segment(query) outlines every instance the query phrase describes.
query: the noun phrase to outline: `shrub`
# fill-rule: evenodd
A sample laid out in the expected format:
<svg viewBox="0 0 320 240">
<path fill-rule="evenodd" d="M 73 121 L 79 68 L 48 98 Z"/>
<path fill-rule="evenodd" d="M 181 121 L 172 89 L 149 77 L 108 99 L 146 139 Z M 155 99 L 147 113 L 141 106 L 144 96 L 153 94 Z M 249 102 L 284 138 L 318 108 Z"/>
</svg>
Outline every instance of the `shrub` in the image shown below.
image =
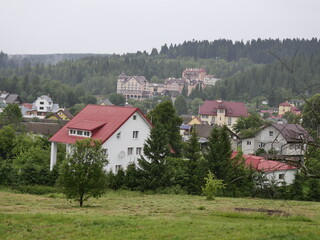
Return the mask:
<svg viewBox="0 0 320 240">
<path fill-rule="evenodd" d="M 216 195 L 218 191 L 225 188 L 226 186 L 227 185 L 223 183 L 223 180 L 217 179 L 215 177 L 211 172 L 210 170 L 209 172 L 206 178 L 205 177 L 206 182 L 204 187 L 202 189 L 203 193 L 206 197 L 207 200 L 214 200 Z"/>
</svg>

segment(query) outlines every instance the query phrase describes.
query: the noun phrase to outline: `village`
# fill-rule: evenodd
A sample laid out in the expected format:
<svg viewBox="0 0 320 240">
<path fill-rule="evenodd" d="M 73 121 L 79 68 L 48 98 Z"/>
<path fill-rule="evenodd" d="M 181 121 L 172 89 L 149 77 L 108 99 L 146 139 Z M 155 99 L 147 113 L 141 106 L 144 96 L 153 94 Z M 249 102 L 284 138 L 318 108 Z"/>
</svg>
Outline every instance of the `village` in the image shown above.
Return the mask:
<svg viewBox="0 0 320 240">
<path fill-rule="evenodd" d="M 129 165 L 133 163 L 137 165 L 138 161 L 144 154 L 143 149 L 153 127 L 152 119 L 148 119 L 139 109 L 127 103 L 123 106 L 115 106 L 109 101 L 100 101 L 100 105 L 88 105 L 74 117 L 66 108 L 60 108 L 58 103 L 55 103 L 51 97 L 47 95 L 38 96 L 33 103 L 22 103 L 18 95 L 13 93 L 1 92 L 0 96 L 1 112 L 10 104 L 18 104 L 23 118 L 22 123 L 27 133 L 47 137 L 51 143 L 50 170 L 52 171 L 57 161 L 57 144 L 65 144 L 67 154 L 71 153 L 72 146 L 77 140 L 87 138 L 102 140 L 102 147 L 107 155 L 109 162 L 105 167 L 105 171 L 117 174 L 120 170 L 125 171 Z M 301 117 L 301 112 L 293 103 L 285 102 L 281 103 L 278 109 L 262 110 L 257 113 L 261 118 L 268 113 L 265 123 L 249 136 L 236 131 L 235 127 L 239 119 L 242 121 L 250 115 L 245 103 L 220 100 L 206 100 L 199 107 L 197 115 L 181 115 L 181 124 L 177 128 L 184 143 L 190 140 L 193 130 L 197 133 L 199 144 L 203 153 L 207 151 L 210 135 L 213 129 L 225 126 L 228 130 L 232 153 L 232 157 L 236 156 L 238 152 L 242 152 L 247 168 L 252 168 L 265 176 L 266 181 L 277 186 L 283 186 L 293 184 L 295 176 L 299 171 L 298 165 L 288 163 L 287 159 L 303 160 L 307 147 L 313 140 L 309 133 L 299 124 L 288 123 L 283 116 L 288 113 Z M 170 96 L 173 101 L 182 94 L 185 88 L 188 95 L 197 87 L 204 88 L 208 85 L 214 85 L 217 80 L 213 75 L 207 75 L 204 68 L 188 68 L 183 71 L 180 79 L 170 78 L 166 79 L 164 84 L 149 83 L 144 76 L 127 76 L 123 73 L 119 75 L 117 82 L 117 93 L 123 95 L 127 101 L 131 99 L 140 100 L 157 96 Z"/>
</svg>

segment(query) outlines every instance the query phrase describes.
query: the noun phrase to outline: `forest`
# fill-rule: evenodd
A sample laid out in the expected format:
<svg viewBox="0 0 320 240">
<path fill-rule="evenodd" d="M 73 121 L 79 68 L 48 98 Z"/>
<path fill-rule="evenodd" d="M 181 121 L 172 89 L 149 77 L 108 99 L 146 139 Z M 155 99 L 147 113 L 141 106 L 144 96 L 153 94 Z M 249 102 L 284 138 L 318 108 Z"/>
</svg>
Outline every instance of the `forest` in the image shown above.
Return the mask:
<svg viewBox="0 0 320 240">
<path fill-rule="evenodd" d="M 162 45 L 159 52 L 155 47 L 150 53 L 140 51 L 121 55 L 75 55 L 73 60 L 67 53 L 65 58 L 60 56 L 62 61 L 50 65 L 44 55 L 37 59 L 35 55 L 25 56 L 22 63 L 17 56 L 11 57 L 4 53 L 0 52 L 0 82 L 1 90 L 19 94 L 23 101 L 28 102 L 34 101 L 36 97 L 42 94 L 50 94 L 56 102 L 66 107 L 70 107 L 78 103 L 94 103 L 97 96 L 105 97 L 111 93 L 116 92 L 116 86 L 117 76 L 122 73 L 135 76 L 140 75 L 145 76 L 150 82 L 163 82 L 166 77 L 181 77 L 182 71 L 186 68 L 204 67 L 208 74 L 212 74 L 221 79 L 215 86 L 204 89 L 199 89 L 189 97 L 191 98 L 212 99 L 237 100 L 247 102 L 256 97 L 261 97 L 269 100 L 269 106 L 277 106 L 280 102 L 293 98 L 299 98 L 310 97 L 319 90 L 314 84 L 319 83 L 320 69 L 320 41 L 315 38 L 310 40 L 300 39 L 271 39 L 234 42 L 230 40 L 223 39 L 212 41 L 187 41 L 178 45 Z M 278 57 L 289 66 L 289 70 L 276 58 Z"/>
</svg>

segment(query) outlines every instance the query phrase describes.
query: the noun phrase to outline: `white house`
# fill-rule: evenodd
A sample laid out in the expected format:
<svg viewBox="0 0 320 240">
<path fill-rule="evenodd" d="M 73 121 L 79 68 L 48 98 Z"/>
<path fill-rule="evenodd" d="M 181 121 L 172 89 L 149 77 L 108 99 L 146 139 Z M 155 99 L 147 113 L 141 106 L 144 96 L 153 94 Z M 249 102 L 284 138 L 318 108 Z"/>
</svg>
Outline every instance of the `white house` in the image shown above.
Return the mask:
<svg viewBox="0 0 320 240">
<path fill-rule="evenodd" d="M 125 170 L 128 164 L 132 162 L 135 163 L 140 156 L 143 155 L 143 146 L 150 132 L 152 125 L 150 122 L 138 108 L 128 107 L 93 105 L 88 105 L 80 112 L 52 137 L 48 140 L 52 143 L 51 148 L 51 156 L 50 167 L 51 171 L 56 162 L 57 152 L 57 143 L 64 143 L 67 147 L 67 153 L 70 153 L 71 147 L 77 140 L 85 138 L 91 138 L 101 140 L 103 144 L 102 146 L 108 156 L 109 164 L 104 168 L 109 171 L 117 172 L 120 168 Z"/>
<path fill-rule="evenodd" d="M 34 103 L 33 104 L 29 104 L 27 103 L 23 104 L 21 108 L 22 114 L 24 118 L 31 118 L 36 117 L 42 119 L 46 118 L 47 113 L 54 113 L 59 111 L 59 106 L 58 104 L 54 104 L 52 100 L 49 96 L 45 95 L 41 95 L 43 96 L 38 97 Z"/>
<path fill-rule="evenodd" d="M 243 153 L 248 154 L 253 154 L 259 149 L 263 149 L 267 152 L 273 149 L 278 155 L 300 156 L 304 154 L 306 150 L 306 143 L 313 141 L 312 137 L 308 133 L 301 125 L 295 124 L 269 124 L 264 126 L 256 133 L 254 137 L 242 139 L 242 149 Z"/>
</svg>

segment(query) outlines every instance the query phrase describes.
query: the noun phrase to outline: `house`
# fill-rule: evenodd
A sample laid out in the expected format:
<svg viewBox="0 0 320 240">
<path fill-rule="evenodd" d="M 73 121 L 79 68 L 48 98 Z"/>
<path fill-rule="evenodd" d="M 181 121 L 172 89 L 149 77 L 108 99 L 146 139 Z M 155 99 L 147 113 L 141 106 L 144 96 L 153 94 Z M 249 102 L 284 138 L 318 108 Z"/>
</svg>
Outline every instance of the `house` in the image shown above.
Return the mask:
<svg viewBox="0 0 320 240">
<path fill-rule="evenodd" d="M 98 105 L 115 105 L 111 103 L 109 99 L 110 98 L 105 98 L 107 99 L 102 99 L 98 101 Z"/>
<path fill-rule="evenodd" d="M 148 87 L 149 82 L 147 80 L 144 76 L 128 76 L 123 73 L 122 74 L 118 76 L 117 85 L 117 93 L 124 95 L 127 99 L 132 99 L 141 100 L 149 98 L 150 94 Z"/>
<path fill-rule="evenodd" d="M 211 125 L 226 125 L 231 128 L 232 128 L 235 123 L 236 123 L 240 116 L 246 117 L 249 115 L 244 103 L 238 102 L 231 102 L 220 100 L 211 101 L 207 100 L 204 104 L 200 106 L 199 113 L 200 118 L 203 123 Z"/>
<path fill-rule="evenodd" d="M 22 109 L 21 107 L 22 114 L 24 118 L 31 118 L 36 117 L 42 119 L 43 119 L 49 114 L 58 112 L 60 108 L 58 104 L 54 104 L 50 96 L 46 95 L 41 95 L 43 96 L 38 97 L 34 103 L 32 105 L 27 103 L 22 104 Z"/>
<path fill-rule="evenodd" d="M 242 139 L 242 151 L 246 154 L 254 154 L 258 149 L 262 149 L 267 152 L 271 151 L 276 153 L 280 155 L 293 156 L 300 156 L 305 154 L 306 148 L 306 143 L 313 141 L 312 137 L 308 133 L 301 125 L 295 124 L 277 124 L 273 123 L 262 126 L 259 131 L 254 136 L 250 138 L 246 138 Z"/>
<path fill-rule="evenodd" d="M 266 160 L 264 157 L 257 156 L 251 155 L 243 154 L 244 159 L 245 157 L 245 162 L 246 166 L 251 167 L 257 171 L 264 174 L 264 176 L 268 182 L 266 184 L 264 181 L 263 185 L 272 183 L 277 185 L 281 185 L 285 184 L 287 185 L 292 184 L 295 178 L 296 172 L 297 174 L 297 167 L 289 165 L 288 164 L 277 161 Z M 232 154 L 232 158 L 234 158 L 237 154 L 237 152 L 233 152 Z"/>
<path fill-rule="evenodd" d="M 294 114 L 299 115 L 301 114 L 301 111 L 293 105 L 288 102 L 284 102 L 280 104 L 279 105 L 279 116 L 283 116 L 286 112 L 290 112 Z"/>
<path fill-rule="evenodd" d="M 70 120 L 74 117 L 73 116 L 67 109 L 60 108 L 62 109 L 60 109 L 56 112 L 50 114 L 46 116 L 46 119 L 57 120 Z"/>
<path fill-rule="evenodd" d="M 62 143 L 66 144 L 67 153 L 71 152 L 72 145 L 78 140 L 86 138 L 91 138 L 101 140 L 103 145 L 102 146 L 108 156 L 109 164 L 104 168 L 108 171 L 112 171 L 116 172 L 120 169 L 126 169 L 127 165 L 132 162 L 135 163 L 140 156 L 143 155 L 143 146 L 150 132 L 152 125 L 142 112 L 137 108 L 127 107 L 92 105 L 88 105 L 82 110 L 60 130 L 48 140 L 51 142 L 51 154 L 50 169 L 52 169 L 56 162 L 57 152 L 57 143 Z"/>
<path fill-rule="evenodd" d="M 25 130 L 27 133 L 36 135 L 49 137 L 53 135 L 59 131 L 67 122 L 68 121 L 59 121 L 59 122 L 47 120 L 39 120 L 35 122 L 29 121 L 25 121 L 21 123 L 25 126 Z"/>
<path fill-rule="evenodd" d="M 20 98 L 18 94 L 11 94 L 7 92 L 3 91 L 5 92 L 0 91 L 0 101 L 1 101 L 6 104 L 16 104 L 20 105 L 21 103 L 21 102 Z"/>
<path fill-rule="evenodd" d="M 214 86 L 218 80 L 221 80 L 217 78 L 216 79 L 214 75 L 206 75 L 204 78 L 203 83 L 204 81 L 204 85 L 209 85 Z"/>
<path fill-rule="evenodd" d="M 201 148 L 205 148 L 206 147 L 209 140 L 209 137 L 212 130 L 216 126 L 204 124 L 200 124 L 188 125 L 185 124 L 180 126 L 180 132 L 182 136 L 183 141 L 188 141 L 190 137 L 191 131 L 194 127 L 196 131 L 199 138 L 199 143 L 201 144 Z M 230 140 L 232 150 L 237 150 L 237 149 L 240 145 L 241 142 L 239 136 L 237 136 L 234 132 L 229 129 L 228 128 L 229 132 Z"/>
<path fill-rule="evenodd" d="M 198 80 L 203 81 L 206 75 L 206 70 L 203 68 L 188 68 L 184 70 L 182 74 L 182 78 L 184 78 L 190 80 Z"/>
<path fill-rule="evenodd" d="M 149 83 L 148 87 L 149 87 L 150 96 L 158 96 L 162 95 L 162 94 L 165 89 L 165 84 L 155 83 Z"/>
<path fill-rule="evenodd" d="M 165 78 L 164 88 L 165 90 L 170 91 L 175 91 L 180 93 L 178 94 L 182 94 L 183 87 L 187 84 L 187 83 L 186 79 L 182 78 L 167 78 L 166 80 Z"/>
</svg>

